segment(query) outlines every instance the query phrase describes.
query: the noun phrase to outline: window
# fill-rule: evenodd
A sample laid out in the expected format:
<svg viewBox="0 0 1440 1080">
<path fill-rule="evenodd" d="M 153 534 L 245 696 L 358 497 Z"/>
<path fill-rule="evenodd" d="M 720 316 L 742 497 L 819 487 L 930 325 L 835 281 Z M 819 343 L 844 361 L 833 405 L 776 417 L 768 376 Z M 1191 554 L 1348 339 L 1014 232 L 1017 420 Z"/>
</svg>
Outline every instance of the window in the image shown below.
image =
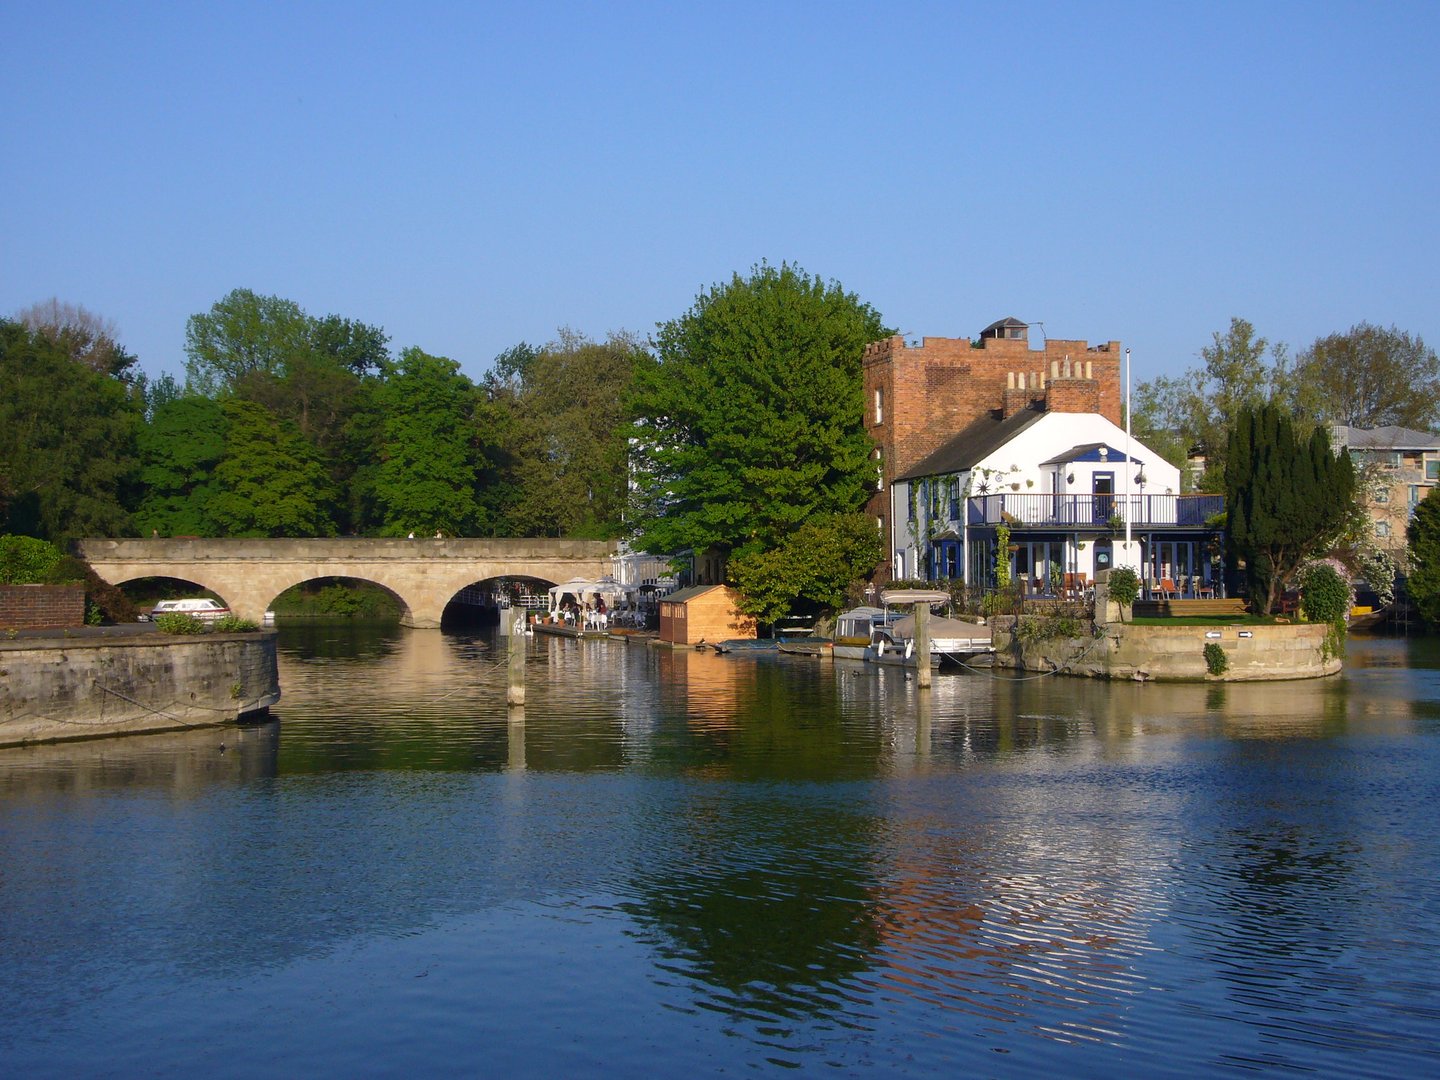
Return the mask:
<svg viewBox="0 0 1440 1080">
<path fill-rule="evenodd" d="M 903 551 L 896 551 L 894 558 L 894 576 L 896 580 L 904 580 L 905 576 L 905 555 Z"/>
<path fill-rule="evenodd" d="M 1425 479 L 1432 481 L 1440 481 L 1440 457 L 1427 457 L 1425 461 Z"/>
<path fill-rule="evenodd" d="M 877 387 L 874 392 L 874 423 L 877 425 L 883 424 L 883 388 Z"/>
<path fill-rule="evenodd" d="M 878 447 L 874 450 L 874 458 L 876 466 L 876 491 L 884 491 L 883 466 L 883 449 Z"/>
<path fill-rule="evenodd" d="M 1381 488 L 1377 489 L 1375 496 L 1375 502 L 1378 504 L 1388 504 L 1390 500 L 1390 492 L 1388 488 Z"/>
<path fill-rule="evenodd" d="M 1374 523 L 1374 529 L 1376 537 L 1382 539 L 1388 538 L 1390 534 L 1390 524 L 1386 521 L 1381 520 Z"/>
</svg>

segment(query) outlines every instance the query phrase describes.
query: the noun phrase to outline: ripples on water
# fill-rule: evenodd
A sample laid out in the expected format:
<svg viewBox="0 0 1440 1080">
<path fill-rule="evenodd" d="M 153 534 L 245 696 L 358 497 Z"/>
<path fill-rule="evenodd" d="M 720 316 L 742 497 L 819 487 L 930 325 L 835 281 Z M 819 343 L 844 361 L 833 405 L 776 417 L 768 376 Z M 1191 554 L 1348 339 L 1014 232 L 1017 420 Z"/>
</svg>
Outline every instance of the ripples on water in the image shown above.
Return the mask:
<svg viewBox="0 0 1440 1080">
<path fill-rule="evenodd" d="M 1434 642 L 1355 641 L 1345 677 L 1321 683 L 1162 687 L 943 675 L 926 696 L 899 672 L 781 657 L 741 658 L 539 638 L 532 641 L 523 720 L 503 708 L 504 668 L 485 637 L 312 627 L 284 635 L 283 702 L 269 725 L 0 753 L 0 1061 L 12 1075 L 194 1073 L 644 1075 L 793 1067 L 809 1072 L 1163 1074 L 1272 1069 L 1364 1076 L 1440 1073 L 1435 828 L 1439 686 Z"/>
</svg>

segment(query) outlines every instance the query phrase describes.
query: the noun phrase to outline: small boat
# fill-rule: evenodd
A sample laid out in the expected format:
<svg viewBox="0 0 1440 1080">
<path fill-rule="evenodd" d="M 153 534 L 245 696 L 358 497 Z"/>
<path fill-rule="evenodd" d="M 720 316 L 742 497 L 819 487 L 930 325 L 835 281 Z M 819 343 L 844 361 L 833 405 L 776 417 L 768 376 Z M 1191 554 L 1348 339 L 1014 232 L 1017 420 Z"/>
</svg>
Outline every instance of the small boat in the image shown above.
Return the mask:
<svg viewBox="0 0 1440 1080">
<path fill-rule="evenodd" d="M 804 637 L 789 637 L 780 639 L 777 648 L 781 653 L 821 657 L 827 657 L 831 655 L 833 643 L 830 639 L 812 636 Z"/>
<path fill-rule="evenodd" d="M 778 643 L 776 639 L 755 638 L 745 639 L 729 639 L 719 642 L 711 643 L 716 652 L 723 654 L 738 652 L 767 651 L 778 649 Z"/>
<path fill-rule="evenodd" d="M 870 606 L 861 606 L 838 615 L 833 643 L 832 653 L 835 658 L 861 660 L 865 659 L 867 649 L 871 646 L 875 629 L 891 626 L 899 617 L 899 613 L 887 609 Z"/>
<path fill-rule="evenodd" d="M 933 616 L 927 623 L 931 666 L 962 665 L 967 658 L 994 653 L 990 627 L 955 619 Z M 865 659 L 872 662 L 916 667 L 914 656 L 914 615 L 896 620 L 892 625 L 877 628 L 873 631 L 871 644 L 866 650 Z"/>
</svg>

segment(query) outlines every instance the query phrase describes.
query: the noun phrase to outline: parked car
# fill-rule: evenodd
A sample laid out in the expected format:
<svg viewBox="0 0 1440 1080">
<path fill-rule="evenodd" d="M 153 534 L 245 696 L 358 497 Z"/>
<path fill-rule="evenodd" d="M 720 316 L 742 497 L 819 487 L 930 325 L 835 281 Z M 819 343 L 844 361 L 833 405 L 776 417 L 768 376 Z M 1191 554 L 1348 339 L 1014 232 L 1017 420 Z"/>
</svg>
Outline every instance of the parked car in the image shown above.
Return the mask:
<svg viewBox="0 0 1440 1080">
<path fill-rule="evenodd" d="M 143 620 L 153 620 L 160 615 L 169 614 L 185 614 L 206 622 L 218 620 L 231 614 L 230 610 L 218 601 L 208 598 L 193 598 L 187 599 L 165 600 L 158 602 L 148 614 L 139 616 Z"/>
</svg>

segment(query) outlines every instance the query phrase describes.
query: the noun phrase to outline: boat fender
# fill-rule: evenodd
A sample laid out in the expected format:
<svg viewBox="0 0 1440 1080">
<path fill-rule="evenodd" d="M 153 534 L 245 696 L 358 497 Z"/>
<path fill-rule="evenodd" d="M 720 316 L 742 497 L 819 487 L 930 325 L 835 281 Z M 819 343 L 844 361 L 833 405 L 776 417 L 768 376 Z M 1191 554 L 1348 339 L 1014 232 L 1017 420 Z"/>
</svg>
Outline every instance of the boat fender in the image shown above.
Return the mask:
<svg viewBox="0 0 1440 1080">
<path fill-rule="evenodd" d="M 909 659 L 912 656 L 914 648 L 914 640 L 911 639 L 907 641 L 904 652 L 905 659 Z"/>
</svg>

